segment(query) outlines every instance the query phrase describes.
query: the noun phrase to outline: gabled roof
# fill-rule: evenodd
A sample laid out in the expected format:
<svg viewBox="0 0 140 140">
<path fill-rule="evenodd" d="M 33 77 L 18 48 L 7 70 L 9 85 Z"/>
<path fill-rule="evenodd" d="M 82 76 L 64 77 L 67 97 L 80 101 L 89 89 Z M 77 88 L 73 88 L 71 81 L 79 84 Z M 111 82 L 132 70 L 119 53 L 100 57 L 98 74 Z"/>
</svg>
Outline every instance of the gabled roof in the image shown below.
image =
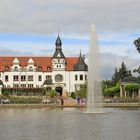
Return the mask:
<svg viewBox="0 0 140 140">
<path fill-rule="evenodd" d="M 52 70 L 52 57 L 36 57 L 32 56 L 34 57 L 28 56 L 30 57 L 26 56 L 15 56 L 17 57 L 11 56 L 4 56 L 0 57 L 0 70 L 1 72 L 5 71 L 6 66 L 7 67 L 9 68 L 13 66 L 13 61 L 16 57 L 19 61 L 19 65 L 22 67 L 27 67 L 28 63 L 28 61 L 31 57 L 34 62 L 34 64 L 36 67 L 37 68 L 41 67 L 41 71 L 46 72 L 51 72 Z M 73 71 L 73 67 L 76 62 L 78 61 L 78 57 L 67 57 L 66 60 L 66 70 L 69 71 Z"/>
<path fill-rule="evenodd" d="M 52 62 L 51 57 L 29 57 L 23 56 L 24 57 L 20 56 L 17 56 L 19 57 L 15 57 L 19 60 L 19 65 L 22 67 L 27 67 L 29 59 L 32 58 L 32 59 L 34 62 L 34 64 L 37 68 L 40 67 L 42 68 L 42 71 L 48 71 L 52 70 L 47 68 L 52 68 Z M 13 56 L 6 56 L 4 57 L 0 57 L 0 71 L 5 71 L 5 67 L 9 67 L 10 68 L 13 64 L 13 60 L 16 58 Z"/>
</svg>

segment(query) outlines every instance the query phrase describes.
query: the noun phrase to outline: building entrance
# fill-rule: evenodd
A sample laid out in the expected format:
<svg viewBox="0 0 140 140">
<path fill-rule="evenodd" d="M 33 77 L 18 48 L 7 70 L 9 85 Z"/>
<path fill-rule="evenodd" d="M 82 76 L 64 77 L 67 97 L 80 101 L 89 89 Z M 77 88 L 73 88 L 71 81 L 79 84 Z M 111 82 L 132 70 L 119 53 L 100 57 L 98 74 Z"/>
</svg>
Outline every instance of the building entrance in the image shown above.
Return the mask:
<svg viewBox="0 0 140 140">
<path fill-rule="evenodd" d="M 55 89 L 56 93 L 57 91 L 59 95 L 62 96 L 62 89 L 63 91 L 62 87 L 56 87 Z"/>
</svg>

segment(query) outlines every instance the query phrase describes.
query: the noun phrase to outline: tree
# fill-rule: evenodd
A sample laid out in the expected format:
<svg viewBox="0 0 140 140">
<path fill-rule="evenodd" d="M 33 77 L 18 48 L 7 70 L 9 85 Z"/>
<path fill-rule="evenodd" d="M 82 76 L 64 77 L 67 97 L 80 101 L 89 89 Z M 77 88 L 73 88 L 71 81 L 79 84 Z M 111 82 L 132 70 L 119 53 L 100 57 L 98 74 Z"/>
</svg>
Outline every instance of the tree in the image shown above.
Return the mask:
<svg viewBox="0 0 140 140">
<path fill-rule="evenodd" d="M 125 62 L 122 62 L 121 67 L 119 70 L 119 72 L 120 78 L 119 76 L 120 80 L 124 79 L 124 77 L 131 76 L 132 76 L 131 71 L 127 70 L 127 68 L 125 64 L 123 63 Z"/>
<path fill-rule="evenodd" d="M 115 71 L 112 77 L 112 83 L 115 84 L 118 82 L 119 82 L 120 78 L 120 76 L 118 75 L 120 75 L 118 71 L 117 67 L 115 67 Z"/>
<path fill-rule="evenodd" d="M 127 70 L 127 68 L 125 64 L 123 63 L 125 62 L 122 62 L 121 67 L 119 70 L 115 67 L 115 71 L 112 77 L 112 82 L 115 86 L 116 84 L 116 83 L 120 81 L 121 79 L 122 81 L 125 77 L 129 76 L 133 76 L 132 75 L 130 70 Z"/>
<path fill-rule="evenodd" d="M 137 38 L 134 42 L 134 44 L 138 52 L 140 53 L 140 38 Z"/>
<path fill-rule="evenodd" d="M 76 95 L 80 97 L 85 98 L 87 97 L 87 83 L 83 85 L 76 93 Z"/>
<path fill-rule="evenodd" d="M 136 73 L 137 72 L 140 76 L 140 65 L 136 70 L 135 68 L 133 72 Z"/>
</svg>

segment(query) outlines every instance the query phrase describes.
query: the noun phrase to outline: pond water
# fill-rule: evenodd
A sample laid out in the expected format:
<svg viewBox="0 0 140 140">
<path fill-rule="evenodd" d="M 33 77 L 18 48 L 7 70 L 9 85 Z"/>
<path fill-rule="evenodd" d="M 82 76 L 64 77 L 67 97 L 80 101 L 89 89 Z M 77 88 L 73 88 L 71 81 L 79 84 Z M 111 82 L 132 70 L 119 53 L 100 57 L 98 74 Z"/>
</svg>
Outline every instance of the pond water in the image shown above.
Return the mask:
<svg viewBox="0 0 140 140">
<path fill-rule="evenodd" d="M 0 109 L 0 140 L 140 140 L 140 109 L 126 108 L 103 108 L 106 113 L 100 114 L 85 114 L 83 109 L 73 108 L 63 108 L 65 109 L 57 108 L 53 109 L 49 108 L 34 109 L 28 108 L 30 109 Z"/>
</svg>

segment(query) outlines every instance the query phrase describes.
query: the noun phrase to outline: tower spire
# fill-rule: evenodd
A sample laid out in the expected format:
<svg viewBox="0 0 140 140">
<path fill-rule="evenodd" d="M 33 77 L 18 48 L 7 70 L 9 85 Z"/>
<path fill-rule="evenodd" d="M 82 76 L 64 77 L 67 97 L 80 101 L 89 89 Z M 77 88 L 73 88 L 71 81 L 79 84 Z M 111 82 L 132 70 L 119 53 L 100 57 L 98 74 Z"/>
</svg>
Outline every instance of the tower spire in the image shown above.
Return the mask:
<svg viewBox="0 0 140 140">
<path fill-rule="evenodd" d="M 55 43 L 56 47 L 56 49 L 61 49 L 62 44 L 59 34 L 59 32 Z"/>
</svg>

